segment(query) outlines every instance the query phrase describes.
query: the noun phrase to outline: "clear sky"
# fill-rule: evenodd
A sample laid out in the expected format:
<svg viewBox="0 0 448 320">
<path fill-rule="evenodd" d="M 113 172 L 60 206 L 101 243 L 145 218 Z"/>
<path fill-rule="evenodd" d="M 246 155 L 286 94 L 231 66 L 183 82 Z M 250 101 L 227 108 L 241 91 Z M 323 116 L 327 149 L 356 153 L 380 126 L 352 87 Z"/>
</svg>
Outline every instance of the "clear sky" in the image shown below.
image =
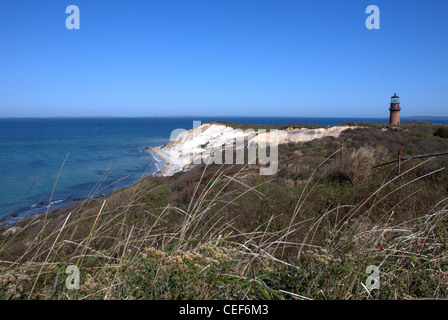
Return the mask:
<svg viewBox="0 0 448 320">
<path fill-rule="evenodd" d="M 401 97 L 402 116 L 448 116 L 448 0 L 237 0 L 69 0 L 0 0 L 0 117 L 27 116 L 142 116 L 201 115 L 387 117 L 390 98 L 395 92 Z M 80 8 L 80 30 L 66 29 L 66 7 L 73 4 Z M 380 30 L 368 30 L 364 24 L 369 15 L 365 12 L 368 5 L 377 5 L 380 10 Z"/>
</svg>

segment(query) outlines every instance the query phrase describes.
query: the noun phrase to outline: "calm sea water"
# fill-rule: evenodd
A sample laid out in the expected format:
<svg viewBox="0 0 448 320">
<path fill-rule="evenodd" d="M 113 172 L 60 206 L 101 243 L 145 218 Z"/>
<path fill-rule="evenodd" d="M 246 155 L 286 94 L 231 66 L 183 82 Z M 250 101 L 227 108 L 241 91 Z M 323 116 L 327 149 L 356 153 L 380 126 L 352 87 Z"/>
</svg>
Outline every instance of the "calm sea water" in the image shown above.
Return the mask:
<svg viewBox="0 0 448 320">
<path fill-rule="evenodd" d="M 243 123 L 285 124 L 292 123 L 308 123 L 334 126 L 349 121 L 360 121 L 387 122 L 387 118 L 301 118 L 231 117 L 197 117 L 193 118 L 93 118 L 71 119 L 52 118 L 42 119 L 0 119 L 0 220 L 9 224 L 23 217 L 46 212 L 48 208 L 53 209 L 71 204 L 93 194 L 98 196 L 112 191 L 117 188 L 127 187 L 143 176 L 155 173 L 161 165 L 159 160 L 143 149 L 148 146 L 160 146 L 167 142 L 172 131 L 179 128 L 192 129 L 194 119 L 206 122 L 221 120 Z M 60 170 L 60 174 L 52 197 L 53 188 Z M 448 123 L 448 121 L 435 120 L 436 123 Z"/>
</svg>

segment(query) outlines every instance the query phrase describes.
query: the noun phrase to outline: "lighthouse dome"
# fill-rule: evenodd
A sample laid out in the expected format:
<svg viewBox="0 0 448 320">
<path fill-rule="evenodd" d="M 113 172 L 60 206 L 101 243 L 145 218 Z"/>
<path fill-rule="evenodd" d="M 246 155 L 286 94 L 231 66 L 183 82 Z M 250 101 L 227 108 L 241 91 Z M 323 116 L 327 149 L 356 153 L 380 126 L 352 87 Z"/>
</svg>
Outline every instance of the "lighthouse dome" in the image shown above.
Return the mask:
<svg viewBox="0 0 448 320">
<path fill-rule="evenodd" d="M 391 103 L 396 104 L 396 103 L 400 103 L 399 100 L 399 98 L 396 93 L 393 94 L 395 95 L 391 97 Z"/>
</svg>

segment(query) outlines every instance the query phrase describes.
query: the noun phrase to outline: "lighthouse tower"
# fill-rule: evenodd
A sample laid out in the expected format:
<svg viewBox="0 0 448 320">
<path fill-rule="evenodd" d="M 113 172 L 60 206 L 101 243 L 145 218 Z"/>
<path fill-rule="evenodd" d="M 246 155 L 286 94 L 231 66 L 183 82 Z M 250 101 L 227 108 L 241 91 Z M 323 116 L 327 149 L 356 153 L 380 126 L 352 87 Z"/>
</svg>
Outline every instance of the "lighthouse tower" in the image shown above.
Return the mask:
<svg viewBox="0 0 448 320">
<path fill-rule="evenodd" d="M 394 96 L 391 97 L 391 101 L 389 111 L 390 109 L 390 119 L 389 124 L 393 125 L 397 125 L 400 124 L 400 110 L 401 110 L 400 106 L 399 97 L 398 97 L 395 92 Z"/>
</svg>

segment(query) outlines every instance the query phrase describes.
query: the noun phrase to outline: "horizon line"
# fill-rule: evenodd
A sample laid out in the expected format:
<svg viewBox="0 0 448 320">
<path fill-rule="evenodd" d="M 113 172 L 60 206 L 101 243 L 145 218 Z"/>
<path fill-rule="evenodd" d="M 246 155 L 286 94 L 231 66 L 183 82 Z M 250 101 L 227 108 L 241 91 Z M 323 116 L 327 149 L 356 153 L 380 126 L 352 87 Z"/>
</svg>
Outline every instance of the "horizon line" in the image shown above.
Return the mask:
<svg viewBox="0 0 448 320">
<path fill-rule="evenodd" d="M 293 115 L 283 116 L 285 115 L 277 116 L 260 116 L 238 115 L 174 115 L 152 116 L 112 116 L 102 115 L 100 116 L 0 116 L 0 119 L 71 119 L 106 118 L 184 118 L 207 117 L 211 117 L 215 118 L 224 117 L 257 118 L 330 118 L 341 119 L 345 118 L 362 119 L 386 119 L 390 117 L 386 116 L 332 116 L 328 117 L 322 116 L 297 116 Z M 448 116 L 403 116 L 400 118 L 405 119 L 417 118 L 426 119 L 448 119 Z"/>
</svg>

